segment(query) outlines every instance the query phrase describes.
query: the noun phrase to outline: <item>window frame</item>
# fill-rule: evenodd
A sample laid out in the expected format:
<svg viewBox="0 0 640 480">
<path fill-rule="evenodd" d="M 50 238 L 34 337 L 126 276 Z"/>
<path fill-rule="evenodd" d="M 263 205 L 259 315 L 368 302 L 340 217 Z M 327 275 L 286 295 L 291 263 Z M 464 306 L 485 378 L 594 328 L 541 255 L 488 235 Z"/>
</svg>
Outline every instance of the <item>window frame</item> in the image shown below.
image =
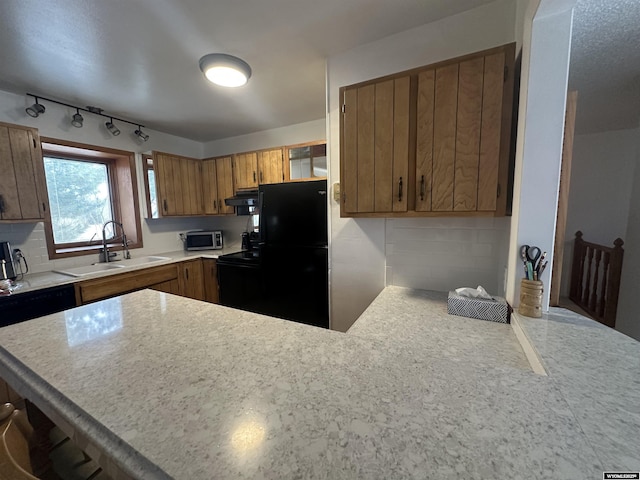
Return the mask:
<svg viewBox="0 0 640 480">
<path fill-rule="evenodd" d="M 90 163 L 99 163 L 107 166 L 113 220 L 122 224 L 127 236 L 129 249 L 139 248 L 143 247 L 135 162 L 135 153 L 103 147 L 43 137 L 41 138 L 43 162 L 45 157 L 75 160 Z M 45 236 L 49 259 L 65 258 L 99 253 L 102 247 L 102 237 L 86 242 L 56 243 L 54 237 L 50 211 L 49 207 L 44 224 Z M 120 235 L 114 231 L 115 236 L 107 240 L 107 244 L 110 250 L 122 250 Z"/>
<path fill-rule="evenodd" d="M 314 166 L 313 147 L 324 144 L 326 150 L 326 140 L 318 140 L 309 142 L 292 145 L 284 146 L 284 159 L 285 177 L 287 182 L 311 181 L 328 178 L 325 176 L 313 176 Z M 291 167 L 289 155 L 290 150 L 304 147 L 310 147 L 310 169 L 311 177 L 295 178 L 291 178 Z"/>
<path fill-rule="evenodd" d="M 142 154 L 142 161 L 143 179 L 144 191 L 146 206 L 146 219 L 156 219 L 161 217 L 159 215 L 155 217 L 153 215 L 151 201 L 151 187 L 149 182 L 148 171 L 155 171 L 153 160 L 153 155 L 144 153 L 146 154 Z M 155 184 L 154 187 L 157 192 L 157 187 Z M 157 177 L 156 180 L 157 183 Z"/>
</svg>

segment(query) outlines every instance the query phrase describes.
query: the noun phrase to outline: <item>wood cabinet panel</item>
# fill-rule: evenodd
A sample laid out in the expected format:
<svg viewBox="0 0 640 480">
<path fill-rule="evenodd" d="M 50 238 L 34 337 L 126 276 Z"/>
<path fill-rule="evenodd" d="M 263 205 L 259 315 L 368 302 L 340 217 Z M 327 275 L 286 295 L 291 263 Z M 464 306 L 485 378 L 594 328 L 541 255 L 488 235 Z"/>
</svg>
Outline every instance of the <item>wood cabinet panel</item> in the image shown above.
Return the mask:
<svg viewBox="0 0 640 480">
<path fill-rule="evenodd" d="M 219 302 L 219 287 L 217 273 L 217 263 L 215 259 L 202 259 L 203 266 L 204 284 L 204 296 L 205 301 L 218 304 Z"/>
<path fill-rule="evenodd" d="M 180 274 L 178 280 L 180 287 L 180 295 L 199 300 L 204 300 L 204 290 L 203 267 L 201 259 L 197 259 L 179 263 Z"/>
<path fill-rule="evenodd" d="M 515 43 L 455 59 L 342 88 L 343 110 L 341 125 L 341 184 L 342 190 L 341 215 L 360 217 L 463 215 L 503 215 L 507 212 L 508 195 L 500 195 L 501 189 L 507 194 L 510 155 Z"/>
<path fill-rule="evenodd" d="M 280 183 L 284 182 L 283 149 L 281 148 L 257 152 L 257 158 L 259 174 L 259 184 L 265 184 Z"/>
<path fill-rule="evenodd" d="M 180 287 L 179 283 L 177 279 L 166 281 L 161 283 L 150 286 L 149 288 L 153 290 L 171 294 L 180 295 Z"/>
<path fill-rule="evenodd" d="M 48 213 L 48 201 L 41 147 L 37 130 L 26 127 L 0 124 L 0 177 L 0 220 L 45 220 Z"/>
<path fill-rule="evenodd" d="M 455 156 L 454 211 L 475 211 L 477 207 L 478 174 L 480 147 L 480 131 L 482 112 L 483 79 L 484 71 L 484 58 L 476 58 L 460 63 L 458 79 L 457 124 Z"/>
<path fill-rule="evenodd" d="M 204 213 L 210 215 L 216 215 L 219 213 L 216 163 L 216 159 L 207 159 L 202 162 L 203 205 Z"/>
<path fill-rule="evenodd" d="M 162 216 L 192 216 L 204 214 L 204 208 L 201 161 L 195 159 L 170 155 L 158 152 L 153 152 L 153 160 L 156 179 L 157 196 L 159 203 L 159 210 Z"/>
<path fill-rule="evenodd" d="M 458 88 L 458 64 L 455 64 L 436 69 L 435 86 L 434 127 L 433 181 L 432 190 L 432 211 L 452 211 L 453 207 L 455 151 L 456 141 L 457 98 Z"/>
<path fill-rule="evenodd" d="M 341 167 L 342 177 L 341 181 L 342 189 L 342 204 L 344 212 L 353 213 L 358 212 L 357 204 L 358 182 L 358 145 L 357 141 L 358 121 L 358 109 L 352 107 L 357 105 L 358 89 L 355 88 L 344 91 L 343 102 L 345 109 L 343 116 L 342 150 L 341 154 L 342 158 Z"/>
<path fill-rule="evenodd" d="M 499 179 L 503 101 L 503 90 L 505 63 L 505 52 L 485 56 L 482 114 L 482 123 L 480 137 L 479 175 L 478 184 L 478 211 L 495 211 L 497 206 L 497 191 Z"/>
<path fill-rule="evenodd" d="M 416 194 L 415 207 L 416 211 L 425 212 L 431 211 L 432 178 L 433 164 L 434 109 L 435 99 L 435 70 L 422 71 L 418 76 L 417 118 L 416 125 L 417 134 L 416 153 L 416 183 L 415 188 Z"/>
<path fill-rule="evenodd" d="M 247 152 L 233 155 L 233 165 L 235 186 L 235 190 L 250 188 L 256 188 L 258 185 L 258 181 L 257 152 Z"/>
<path fill-rule="evenodd" d="M 408 160 L 409 154 L 410 107 L 410 77 L 401 78 L 388 80 L 350 90 L 344 92 L 344 114 L 343 129 L 344 141 L 342 149 L 344 159 L 342 173 L 344 179 L 341 209 L 346 212 L 361 213 L 407 211 Z"/>
<path fill-rule="evenodd" d="M 231 156 L 216 158 L 216 172 L 218 184 L 218 206 L 220 214 L 233 215 L 235 212 L 234 207 L 224 205 L 224 199 L 232 197 L 234 193 L 233 165 Z"/>
<path fill-rule="evenodd" d="M 76 294 L 76 298 L 79 304 L 84 304 L 111 297 L 150 287 L 174 280 L 178 281 L 178 265 L 172 264 L 140 270 L 132 271 L 79 282 L 75 284 Z"/>
</svg>

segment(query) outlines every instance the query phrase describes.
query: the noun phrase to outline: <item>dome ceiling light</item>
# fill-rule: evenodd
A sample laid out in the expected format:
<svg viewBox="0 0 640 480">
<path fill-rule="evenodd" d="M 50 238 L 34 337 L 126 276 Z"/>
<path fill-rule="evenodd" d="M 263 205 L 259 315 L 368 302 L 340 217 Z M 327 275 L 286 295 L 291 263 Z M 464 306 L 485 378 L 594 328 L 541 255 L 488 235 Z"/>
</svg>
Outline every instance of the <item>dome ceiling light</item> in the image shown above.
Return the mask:
<svg viewBox="0 0 640 480">
<path fill-rule="evenodd" d="M 200 68 L 208 80 L 217 85 L 227 87 L 239 87 L 246 84 L 252 73 L 249 65 L 239 58 L 226 54 L 216 53 L 206 55 L 201 58 L 199 62 Z"/>
</svg>

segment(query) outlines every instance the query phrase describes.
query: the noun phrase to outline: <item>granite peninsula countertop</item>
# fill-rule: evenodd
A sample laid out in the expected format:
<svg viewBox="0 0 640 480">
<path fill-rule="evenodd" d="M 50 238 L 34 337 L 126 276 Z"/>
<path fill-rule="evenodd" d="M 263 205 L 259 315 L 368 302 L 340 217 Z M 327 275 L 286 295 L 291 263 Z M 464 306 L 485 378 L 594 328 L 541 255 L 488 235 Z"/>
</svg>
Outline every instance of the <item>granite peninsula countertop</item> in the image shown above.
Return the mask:
<svg viewBox="0 0 640 480">
<path fill-rule="evenodd" d="M 228 479 L 405 479 L 492 478 L 539 479 L 602 478 L 602 470 L 639 470 L 640 453 L 634 449 L 640 431 L 638 369 L 638 346 L 607 332 L 562 318 L 518 319 L 548 370 L 549 377 L 532 373 L 510 325 L 447 315 L 445 294 L 387 286 L 347 334 L 330 331 L 149 290 L 140 291 L 0 329 L 0 375 L 45 411 L 116 479 L 123 478 Z M 572 369 L 585 374 L 597 359 L 586 353 L 609 338 L 606 348 L 622 345 L 594 374 L 598 388 L 589 390 L 588 378 L 572 376 Z M 606 449 L 617 450 L 608 440 L 613 434 L 626 448 L 617 457 Z M 623 362 L 627 354 L 636 354 L 635 361 Z M 572 359 L 572 347 L 584 353 Z M 612 368 L 620 371 L 614 377 L 606 372 Z M 575 335 L 573 327 L 588 330 Z M 595 437 L 609 435 L 599 444 Z M 584 392 L 583 404 L 575 401 Z"/>
</svg>

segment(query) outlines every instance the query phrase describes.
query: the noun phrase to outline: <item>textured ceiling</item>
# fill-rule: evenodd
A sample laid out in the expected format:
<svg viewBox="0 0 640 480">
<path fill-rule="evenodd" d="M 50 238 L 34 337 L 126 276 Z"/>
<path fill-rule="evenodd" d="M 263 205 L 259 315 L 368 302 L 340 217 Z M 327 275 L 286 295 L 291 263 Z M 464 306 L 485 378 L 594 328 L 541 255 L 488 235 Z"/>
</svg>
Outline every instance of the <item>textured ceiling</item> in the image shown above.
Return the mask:
<svg viewBox="0 0 640 480">
<path fill-rule="evenodd" d="M 485 4 L 492 0 L 214 0 L 0 0 L 0 89 L 23 94 L 28 91 L 82 106 L 95 105 L 116 116 L 145 124 L 150 128 L 203 142 L 317 119 L 325 114 L 325 59 L 331 55 L 389 35 Z M 640 0 L 578 0 L 575 11 L 569 87 L 580 91 L 576 129 L 578 133 L 636 127 L 640 109 Z M 214 51 L 238 55 L 251 65 L 254 73 L 248 85 L 236 90 L 223 89 L 205 82 L 197 65 L 200 56 Z"/>
<path fill-rule="evenodd" d="M 0 88 L 22 94 L 27 91 L 78 105 L 95 105 L 116 116 L 145 124 L 150 128 L 201 141 L 213 140 L 321 118 L 325 113 L 325 60 L 328 56 L 389 35 L 485 4 L 490 0 L 63 0 L 0 0 Z M 206 53 L 223 52 L 241 57 L 251 65 L 254 74 L 246 86 L 236 90 L 223 89 L 205 81 L 198 67 L 198 59 Z"/>
<path fill-rule="evenodd" d="M 639 126 L 640 120 L 640 0 L 578 0 L 574 13 L 574 21 L 569 82 L 569 88 L 578 90 L 578 106 L 576 124 L 576 133 L 591 133 L 611 130 L 635 128 Z"/>
</svg>

